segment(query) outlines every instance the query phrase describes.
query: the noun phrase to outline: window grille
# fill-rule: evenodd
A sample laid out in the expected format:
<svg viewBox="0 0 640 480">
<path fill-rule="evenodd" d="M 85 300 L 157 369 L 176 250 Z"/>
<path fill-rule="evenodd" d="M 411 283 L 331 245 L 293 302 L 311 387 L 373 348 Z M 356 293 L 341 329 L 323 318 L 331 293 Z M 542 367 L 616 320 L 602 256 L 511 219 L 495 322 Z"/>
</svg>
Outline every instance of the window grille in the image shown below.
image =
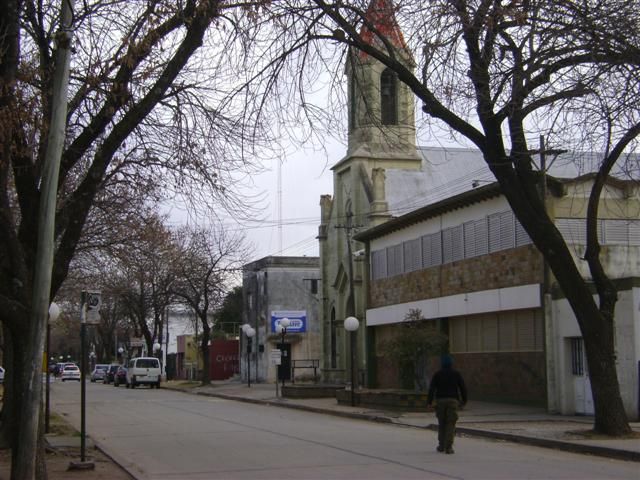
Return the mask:
<svg viewBox="0 0 640 480">
<path fill-rule="evenodd" d="M 584 362 L 583 343 L 583 339 L 579 337 L 574 337 L 576 338 L 571 338 L 571 348 L 572 370 L 572 374 L 575 376 L 580 376 L 584 375 Z"/>
</svg>

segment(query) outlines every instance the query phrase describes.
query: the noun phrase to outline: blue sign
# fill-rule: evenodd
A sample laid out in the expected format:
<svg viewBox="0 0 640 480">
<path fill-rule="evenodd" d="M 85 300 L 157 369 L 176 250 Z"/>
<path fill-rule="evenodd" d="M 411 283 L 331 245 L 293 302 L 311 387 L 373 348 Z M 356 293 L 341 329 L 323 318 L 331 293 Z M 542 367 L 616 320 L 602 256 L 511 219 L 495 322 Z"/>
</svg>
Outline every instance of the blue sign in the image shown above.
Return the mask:
<svg viewBox="0 0 640 480">
<path fill-rule="evenodd" d="M 273 311 L 271 314 L 271 328 L 272 332 L 277 332 L 277 325 L 279 325 L 281 319 L 288 318 L 290 322 L 289 326 L 287 328 L 287 333 L 301 333 L 306 332 L 307 320 L 306 311 Z"/>
</svg>

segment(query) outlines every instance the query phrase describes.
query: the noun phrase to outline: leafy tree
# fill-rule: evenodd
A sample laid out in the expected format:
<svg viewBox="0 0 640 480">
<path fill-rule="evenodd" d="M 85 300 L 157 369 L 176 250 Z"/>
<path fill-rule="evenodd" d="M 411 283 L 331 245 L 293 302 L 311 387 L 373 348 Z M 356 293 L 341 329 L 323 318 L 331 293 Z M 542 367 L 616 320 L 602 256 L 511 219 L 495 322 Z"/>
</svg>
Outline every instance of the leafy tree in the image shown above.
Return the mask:
<svg viewBox="0 0 640 480">
<path fill-rule="evenodd" d="M 222 304 L 219 309 L 215 312 L 214 317 L 215 326 L 217 327 L 216 331 L 220 332 L 221 336 L 238 335 L 239 331 L 239 326 L 242 321 L 242 312 L 243 308 L 242 297 L 242 286 L 236 286 L 229 291 L 224 298 Z"/>
<path fill-rule="evenodd" d="M 282 70 L 283 52 L 296 52 L 294 63 L 313 57 L 320 41 L 327 49 L 348 46 L 348 62 L 377 60 L 390 69 L 420 100 L 427 124 L 437 134 L 463 139 L 479 149 L 515 214 L 542 255 L 571 306 L 583 335 L 589 368 L 595 411 L 595 431 L 618 436 L 630 431 L 620 394 L 614 351 L 614 313 L 618 293 L 602 262 L 597 234 L 598 213 L 604 188 L 614 174 L 639 179 L 638 157 L 628 154 L 636 150 L 640 131 L 640 98 L 636 86 L 640 80 L 640 9 L 637 1 L 586 2 L 574 0 L 547 1 L 455 0 L 397 0 L 363 0 L 341 1 L 313 0 L 314 9 L 306 2 L 275 2 L 268 8 L 283 27 L 280 54 L 273 53 L 273 64 Z M 577 160 L 593 173 L 588 203 L 585 256 L 592 278 L 584 279 L 571 252 L 546 209 L 540 172 L 534 158 L 545 155 L 546 147 L 537 148 L 541 134 L 553 146 L 580 151 L 586 148 L 601 155 L 581 155 Z M 394 27 L 396 19 L 406 37 Z"/>
<path fill-rule="evenodd" d="M 448 337 L 437 330 L 433 323 L 425 321 L 420 310 L 412 308 L 406 315 L 396 334 L 393 338 L 382 343 L 381 348 L 384 356 L 396 364 L 399 369 L 402 388 L 414 388 L 419 391 L 425 391 L 427 387 L 426 380 L 426 370 L 429 356 L 445 354 L 448 346 Z"/>
</svg>

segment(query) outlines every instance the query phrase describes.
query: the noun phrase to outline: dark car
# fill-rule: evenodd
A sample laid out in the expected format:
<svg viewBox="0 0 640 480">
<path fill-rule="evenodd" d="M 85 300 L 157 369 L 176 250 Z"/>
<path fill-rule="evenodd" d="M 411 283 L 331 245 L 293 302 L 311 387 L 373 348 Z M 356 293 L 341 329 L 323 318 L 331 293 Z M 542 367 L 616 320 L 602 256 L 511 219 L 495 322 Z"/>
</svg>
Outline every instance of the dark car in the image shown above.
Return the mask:
<svg viewBox="0 0 640 480">
<path fill-rule="evenodd" d="M 117 371 L 120 366 L 121 365 L 114 364 L 116 365 L 110 365 L 106 372 L 104 376 L 103 381 L 104 384 L 108 384 L 114 381 L 114 378 Z"/>
<path fill-rule="evenodd" d="M 126 384 L 126 381 L 127 369 L 121 366 L 117 368 L 117 370 L 114 377 L 114 381 L 113 382 L 115 387 L 117 387 L 122 384 Z"/>
</svg>

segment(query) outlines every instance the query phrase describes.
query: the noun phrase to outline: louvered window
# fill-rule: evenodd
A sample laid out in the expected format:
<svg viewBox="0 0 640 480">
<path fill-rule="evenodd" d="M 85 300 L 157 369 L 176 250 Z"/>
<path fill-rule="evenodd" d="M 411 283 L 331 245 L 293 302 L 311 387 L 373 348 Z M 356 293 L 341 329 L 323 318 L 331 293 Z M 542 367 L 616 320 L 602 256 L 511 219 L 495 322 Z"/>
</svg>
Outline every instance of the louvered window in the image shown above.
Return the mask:
<svg viewBox="0 0 640 480">
<path fill-rule="evenodd" d="M 442 237 L 443 263 L 448 263 L 461 260 L 464 258 L 464 248 L 463 231 L 462 224 L 461 225 L 443 230 Z"/>
<path fill-rule="evenodd" d="M 410 272 L 422 269 L 422 251 L 420 238 L 404 242 L 404 272 Z"/>
<path fill-rule="evenodd" d="M 494 352 L 498 351 L 498 319 L 497 315 L 487 315 L 482 318 L 483 337 L 483 343 L 482 347 L 484 352 Z"/>
<path fill-rule="evenodd" d="M 387 274 L 386 249 L 371 252 L 371 275 L 373 280 L 377 280 L 379 279 L 386 278 Z"/>
<path fill-rule="evenodd" d="M 451 352 L 467 352 L 466 337 L 466 318 L 454 318 L 456 319 L 451 319 L 449 323 L 450 327 L 450 346 Z"/>
<path fill-rule="evenodd" d="M 526 231 L 519 221 L 515 218 L 515 241 L 517 247 L 533 243 L 532 242 L 531 239 Z"/>
<path fill-rule="evenodd" d="M 585 245 L 586 243 L 586 225 L 584 219 L 560 218 L 556 220 L 556 225 L 566 243 L 570 244 Z"/>
<path fill-rule="evenodd" d="M 488 240 L 489 252 L 492 253 L 499 251 L 501 249 L 500 232 L 500 214 L 493 214 L 487 217 L 488 223 Z"/>
<path fill-rule="evenodd" d="M 628 222 L 624 220 L 604 220 L 604 244 L 624 245 L 628 244 L 629 234 Z"/>
<path fill-rule="evenodd" d="M 481 352 L 483 348 L 482 345 L 483 336 L 482 327 L 482 323 L 481 319 L 477 318 L 466 318 L 467 346 L 467 352 Z"/>
<path fill-rule="evenodd" d="M 402 244 L 401 244 L 390 247 L 387 248 L 387 276 L 390 277 L 403 273 L 403 263 Z"/>
<path fill-rule="evenodd" d="M 509 316 L 500 314 L 498 322 L 498 335 L 499 351 L 505 351 L 510 352 L 515 350 L 516 346 L 516 335 L 515 322 L 513 316 Z"/>
<path fill-rule="evenodd" d="M 640 220 L 630 220 L 629 223 L 629 245 L 640 246 Z"/>
<path fill-rule="evenodd" d="M 532 311 L 523 311 L 521 312 L 517 312 L 515 316 L 516 320 L 517 336 L 517 351 L 532 351 L 536 350 L 535 327 L 534 317 Z"/>
<path fill-rule="evenodd" d="M 422 247 L 422 251 L 423 269 L 442 264 L 442 247 L 441 232 L 435 233 L 421 237 Z"/>
</svg>

